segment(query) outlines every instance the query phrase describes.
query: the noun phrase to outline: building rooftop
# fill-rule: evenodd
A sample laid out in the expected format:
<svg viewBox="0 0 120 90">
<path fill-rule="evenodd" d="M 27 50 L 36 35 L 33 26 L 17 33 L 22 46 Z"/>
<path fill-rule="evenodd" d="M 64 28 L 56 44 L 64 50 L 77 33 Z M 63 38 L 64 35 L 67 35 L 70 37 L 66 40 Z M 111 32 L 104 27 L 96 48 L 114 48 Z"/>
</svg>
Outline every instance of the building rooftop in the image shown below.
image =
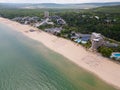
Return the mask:
<svg viewBox="0 0 120 90">
<path fill-rule="evenodd" d="M 96 32 L 92 33 L 92 35 L 93 35 L 97 38 L 101 37 L 101 34 L 99 33 L 94 33 Z"/>
</svg>

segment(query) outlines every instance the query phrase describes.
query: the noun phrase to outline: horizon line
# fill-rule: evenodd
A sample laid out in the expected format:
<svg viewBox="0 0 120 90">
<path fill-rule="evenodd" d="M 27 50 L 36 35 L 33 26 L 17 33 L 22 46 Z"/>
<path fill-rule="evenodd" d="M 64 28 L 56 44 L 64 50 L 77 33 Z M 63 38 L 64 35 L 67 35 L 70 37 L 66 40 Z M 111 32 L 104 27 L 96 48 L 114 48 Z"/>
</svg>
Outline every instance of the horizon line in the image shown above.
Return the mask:
<svg viewBox="0 0 120 90">
<path fill-rule="evenodd" d="M 40 3 L 34 2 L 28 2 L 30 3 L 24 2 L 19 2 L 21 3 L 17 2 L 0 2 L 1 5 L 1 3 L 6 4 L 4 3 L 9 4 L 84 4 L 97 3 L 116 3 L 116 2 L 120 3 L 120 1 L 115 1 L 117 2 L 110 1 L 112 2 L 89 2 L 77 3 L 55 3 L 49 2 L 51 3 L 46 3 L 38 2 Z"/>
<path fill-rule="evenodd" d="M 28 2 L 30 3 L 22 2 L 0 2 L 0 5 L 2 3 L 15 4 L 83 4 L 96 3 L 116 3 L 116 2 L 120 3 L 120 1 L 109 1 L 111 2 L 105 1 L 107 2 L 87 2 L 75 3 L 60 3 L 48 2 L 50 3 L 46 2 Z"/>
</svg>

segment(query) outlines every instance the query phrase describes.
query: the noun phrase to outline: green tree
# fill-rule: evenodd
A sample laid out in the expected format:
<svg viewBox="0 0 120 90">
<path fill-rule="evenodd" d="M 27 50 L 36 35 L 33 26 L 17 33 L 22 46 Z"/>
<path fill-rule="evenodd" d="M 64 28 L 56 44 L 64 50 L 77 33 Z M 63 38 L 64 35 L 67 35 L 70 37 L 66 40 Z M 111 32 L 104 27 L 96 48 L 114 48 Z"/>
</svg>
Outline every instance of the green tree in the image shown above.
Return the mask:
<svg viewBox="0 0 120 90">
<path fill-rule="evenodd" d="M 112 52 L 114 51 L 110 48 L 103 46 L 102 46 L 98 48 L 98 52 L 100 52 L 103 56 L 108 57 L 110 57 Z"/>
</svg>

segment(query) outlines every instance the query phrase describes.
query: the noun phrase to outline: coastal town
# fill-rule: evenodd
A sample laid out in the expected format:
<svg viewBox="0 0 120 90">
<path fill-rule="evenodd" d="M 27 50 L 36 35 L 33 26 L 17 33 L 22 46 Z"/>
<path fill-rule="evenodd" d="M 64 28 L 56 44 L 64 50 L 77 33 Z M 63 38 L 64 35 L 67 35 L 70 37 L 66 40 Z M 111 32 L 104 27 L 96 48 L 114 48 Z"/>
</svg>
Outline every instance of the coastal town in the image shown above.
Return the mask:
<svg viewBox="0 0 120 90">
<path fill-rule="evenodd" d="M 109 53 L 106 53 L 106 54 L 101 51 L 103 50 L 100 50 L 100 46 L 105 47 L 106 50 L 107 50 L 106 48 L 113 48 L 115 49 L 119 47 L 120 46 L 119 42 L 117 42 L 113 40 L 107 38 L 101 34 L 99 33 L 94 32 L 90 34 L 86 33 L 86 34 L 79 33 L 81 32 L 72 31 L 64 35 L 61 35 L 61 34 L 64 30 L 64 26 L 67 26 L 67 21 L 66 21 L 61 17 L 57 15 L 51 16 L 48 11 L 45 11 L 44 13 L 44 17 L 42 18 L 36 16 L 30 17 L 31 16 L 21 17 L 16 17 L 11 20 L 16 21 L 22 24 L 26 25 L 30 25 L 36 28 L 42 29 L 44 31 L 57 36 L 60 37 L 68 38 L 68 39 L 72 40 L 72 41 L 77 43 L 78 45 L 80 44 L 84 47 L 88 49 L 90 51 L 94 52 L 99 51 L 99 52 L 104 54 L 102 55 L 112 59 L 119 61 L 120 59 L 120 54 L 118 50 L 118 53 L 116 49 L 116 52 L 112 52 L 114 51 L 108 49 Z M 101 18 L 98 16 L 90 16 L 90 18 L 94 18 L 98 20 Z M 105 20 L 106 23 L 110 23 L 111 22 L 110 18 Z M 34 32 L 36 30 L 30 30 L 30 32 Z M 116 20 L 115 19 L 111 20 L 114 22 L 116 22 Z M 82 15 L 83 18 L 87 16 L 86 15 Z"/>
<path fill-rule="evenodd" d="M 120 78 L 119 80 L 120 73 L 120 6 L 118 2 L 114 3 L 101 3 L 95 4 L 97 3 L 77 4 L 61 4 L 47 3 L 43 4 L 37 3 L 39 4 L 23 3 L 25 4 L 18 3 L 18 4 L 0 3 L 0 55 L 0 90 L 120 90 Z M 87 6 L 87 8 L 81 9 L 80 6 Z M 96 6 L 91 8 L 89 6 Z"/>
</svg>

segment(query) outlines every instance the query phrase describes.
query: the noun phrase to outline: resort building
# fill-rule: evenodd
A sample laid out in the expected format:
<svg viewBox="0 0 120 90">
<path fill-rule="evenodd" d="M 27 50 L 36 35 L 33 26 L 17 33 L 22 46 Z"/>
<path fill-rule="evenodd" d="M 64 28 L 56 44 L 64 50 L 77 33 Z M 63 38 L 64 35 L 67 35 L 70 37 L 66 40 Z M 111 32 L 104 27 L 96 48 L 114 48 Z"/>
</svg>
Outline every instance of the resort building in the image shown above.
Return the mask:
<svg viewBox="0 0 120 90">
<path fill-rule="evenodd" d="M 40 18 L 36 16 L 35 17 L 31 17 L 28 16 L 24 17 L 16 17 L 11 20 L 16 21 L 22 24 L 30 24 L 31 25 L 35 23 L 39 22 Z"/>
<path fill-rule="evenodd" d="M 57 19 L 57 23 L 60 25 L 65 25 L 66 24 L 65 20 L 64 20 L 60 18 L 61 19 Z"/>
<path fill-rule="evenodd" d="M 112 48 L 115 48 L 119 46 L 117 43 L 111 43 L 110 41 L 106 41 L 104 44 L 104 46 Z"/>
<path fill-rule="evenodd" d="M 92 45 L 91 48 L 93 50 L 95 50 L 99 47 L 104 44 L 104 40 L 103 36 L 99 33 L 92 33 L 91 38 Z"/>
<path fill-rule="evenodd" d="M 51 28 L 45 29 L 45 31 L 50 33 L 53 34 L 57 35 L 61 33 L 62 29 L 62 27 L 58 28 L 57 27 L 55 28 Z"/>
<path fill-rule="evenodd" d="M 85 41 L 86 41 L 90 40 L 91 36 L 91 34 L 85 34 L 77 33 L 73 31 L 71 33 L 71 39 L 75 39 L 80 38 Z"/>
<path fill-rule="evenodd" d="M 76 42 L 79 43 L 85 44 L 90 40 L 91 34 L 85 34 L 77 33 L 73 31 L 72 33 L 71 31 L 71 37 L 70 38 Z"/>
<path fill-rule="evenodd" d="M 36 23 L 32 26 L 37 27 L 38 27 L 42 24 L 39 22 Z"/>
<path fill-rule="evenodd" d="M 56 15 L 54 16 L 53 16 L 48 17 L 52 20 L 57 22 L 57 24 L 61 25 L 65 25 L 66 23 L 66 21 L 61 17 Z"/>
<path fill-rule="evenodd" d="M 54 25 L 54 23 L 49 20 L 51 19 L 47 18 L 45 19 L 40 23 L 37 24 L 37 27 L 44 25 Z"/>
</svg>

